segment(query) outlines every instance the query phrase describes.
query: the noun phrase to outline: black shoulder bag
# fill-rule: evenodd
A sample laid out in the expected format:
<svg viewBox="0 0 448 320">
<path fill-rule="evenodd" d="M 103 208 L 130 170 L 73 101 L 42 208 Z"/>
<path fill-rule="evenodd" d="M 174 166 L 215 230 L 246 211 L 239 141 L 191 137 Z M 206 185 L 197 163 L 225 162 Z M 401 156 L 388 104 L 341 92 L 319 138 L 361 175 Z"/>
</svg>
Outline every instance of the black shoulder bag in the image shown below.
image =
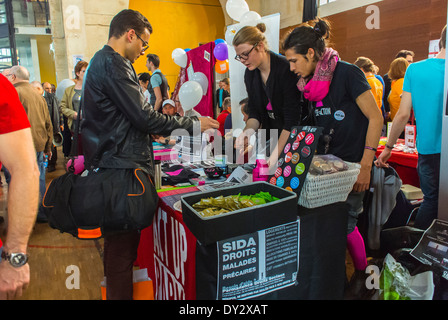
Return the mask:
<svg viewBox="0 0 448 320">
<path fill-rule="evenodd" d="M 155 211 L 158 205 L 158 195 L 149 173 L 144 168 L 128 169 L 120 169 L 98 168 L 89 172 L 86 176 L 74 174 L 74 159 L 78 154 L 78 139 L 81 110 L 80 106 L 74 138 L 74 149 L 72 149 L 72 163 L 67 173 L 51 181 L 47 188 L 42 200 L 42 205 L 51 227 L 58 230 L 62 233 L 68 233 L 79 239 L 91 240 L 100 238 L 109 235 L 134 230 L 141 230 L 151 225 Z"/>
</svg>

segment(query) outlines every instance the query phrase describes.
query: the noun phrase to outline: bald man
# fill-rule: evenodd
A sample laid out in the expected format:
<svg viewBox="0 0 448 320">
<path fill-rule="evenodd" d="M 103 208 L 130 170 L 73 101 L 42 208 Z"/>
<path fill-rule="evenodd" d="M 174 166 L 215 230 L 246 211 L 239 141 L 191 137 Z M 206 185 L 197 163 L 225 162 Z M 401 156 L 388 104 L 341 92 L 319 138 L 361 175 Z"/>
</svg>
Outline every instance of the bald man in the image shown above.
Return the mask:
<svg viewBox="0 0 448 320">
<path fill-rule="evenodd" d="M 40 173 L 39 187 L 40 191 L 40 201 L 45 191 L 45 176 L 46 170 L 44 164 L 44 157 L 48 155 L 48 159 L 51 159 L 51 147 L 53 139 L 53 128 L 48 109 L 45 99 L 33 88 L 29 82 L 30 75 L 28 70 L 22 66 L 13 66 L 12 68 L 4 72 L 4 74 L 16 89 L 19 96 L 19 99 L 26 111 L 31 127 L 31 131 L 35 148 L 38 166 Z M 46 222 L 47 219 L 39 207 L 39 211 L 37 217 L 37 222 Z"/>
<path fill-rule="evenodd" d="M 34 81 L 29 84 L 39 93 L 39 94 L 43 96 L 44 92 L 44 90 L 41 83 L 38 81 Z"/>
<path fill-rule="evenodd" d="M 52 85 L 48 82 L 44 82 L 42 86 L 43 86 L 43 90 L 47 92 L 48 93 L 52 93 Z"/>
</svg>

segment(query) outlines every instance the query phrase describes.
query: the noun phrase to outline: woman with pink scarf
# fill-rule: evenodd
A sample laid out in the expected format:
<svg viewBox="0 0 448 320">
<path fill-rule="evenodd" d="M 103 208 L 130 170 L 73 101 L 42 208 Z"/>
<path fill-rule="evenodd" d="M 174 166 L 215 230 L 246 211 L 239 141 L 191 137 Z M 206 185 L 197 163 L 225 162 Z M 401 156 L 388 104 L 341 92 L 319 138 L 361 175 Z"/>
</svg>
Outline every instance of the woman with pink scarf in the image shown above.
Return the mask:
<svg viewBox="0 0 448 320">
<path fill-rule="evenodd" d="M 290 69 L 300 77 L 297 85 L 298 89 L 312 106 L 314 113 L 316 125 L 325 128 L 317 149 L 318 154 L 332 154 L 346 161 L 360 163 L 361 167 L 360 173 L 352 191 L 346 202 L 350 205 L 347 234 L 347 248 L 353 260 L 355 271 L 346 294 L 347 298 L 362 299 L 362 290 L 366 289 L 365 284 L 367 262 L 364 241 L 356 226 L 359 214 L 363 211 L 363 198 L 370 185 L 371 170 L 382 129 L 383 121 L 382 115 L 376 104 L 369 85 L 364 74 L 358 67 L 340 60 L 337 52 L 331 48 L 327 47 L 327 40 L 330 34 L 330 26 L 325 20 L 317 19 L 313 26 L 305 25 L 295 28 L 288 36 L 284 42 L 283 47 L 286 57 L 290 64 Z"/>
</svg>

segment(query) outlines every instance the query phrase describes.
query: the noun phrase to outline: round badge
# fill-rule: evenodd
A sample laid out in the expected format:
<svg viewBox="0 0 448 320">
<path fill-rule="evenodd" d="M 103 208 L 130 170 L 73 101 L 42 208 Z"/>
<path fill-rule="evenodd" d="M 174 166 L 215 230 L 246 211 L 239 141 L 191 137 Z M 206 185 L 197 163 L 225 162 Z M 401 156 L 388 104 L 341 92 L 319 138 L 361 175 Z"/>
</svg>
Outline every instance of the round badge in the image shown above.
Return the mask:
<svg viewBox="0 0 448 320">
<path fill-rule="evenodd" d="M 297 164 L 299 162 L 300 158 L 300 157 L 299 153 L 294 153 L 292 156 L 292 160 L 290 161 L 294 164 Z"/>
<path fill-rule="evenodd" d="M 281 167 L 277 168 L 277 169 L 275 173 L 275 178 L 277 178 L 282 175 L 282 171 L 283 171 Z"/>
<path fill-rule="evenodd" d="M 297 150 L 300 145 L 300 141 L 298 141 L 296 140 L 292 145 L 292 149 L 293 151 Z"/>
<path fill-rule="evenodd" d="M 305 131 L 303 131 L 299 133 L 296 139 L 296 140 L 300 142 L 301 141 L 304 139 L 306 134 Z"/>
<path fill-rule="evenodd" d="M 292 171 L 291 167 L 290 166 L 286 166 L 283 173 L 284 177 L 287 177 L 285 178 L 289 177 Z"/>
<path fill-rule="evenodd" d="M 308 145 L 312 144 L 314 141 L 314 134 L 311 133 L 307 135 L 305 139 L 305 143 Z"/>
<path fill-rule="evenodd" d="M 285 146 L 284 151 L 284 152 L 286 155 L 289 151 L 291 147 L 291 144 L 289 143 Z"/>
<path fill-rule="evenodd" d="M 292 139 L 296 136 L 298 131 L 297 128 L 295 128 L 291 131 L 290 138 Z"/>
<path fill-rule="evenodd" d="M 278 167 L 281 167 L 284 163 L 285 159 L 284 158 L 280 158 L 278 161 Z"/>
<path fill-rule="evenodd" d="M 284 183 L 284 179 L 283 177 L 279 177 L 277 180 L 276 185 L 281 188 L 282 186 L 283 188 Z"/>
<path fill-rule="evenodd" d="M 293 191 L 291 187 L 286 187 L 285 190 L 293 192 L 291 191 Z"/>
<path fill-rule="evenodd" d="M 291 179 L 290 185 L 292 189 L 297 189 L 300 183 L 299 179 L 296 177 L 295 177 Z"/>
<path fill-rule="evenodd" d="M 302 163 L 300 163 L 296 166 L 295 171 L 297 175 L 302 175 L 304 173 L 305 169 L 305 165 Z"/>
<path fill-rule="evenodd" d="M 275 185 L 276 185 L 276 178 L 274 177 L 272 177 L 269 182 L 270 184 Z"/>
<path fill-rule="evenodd" d="M 302 156 L 306 158 L 310 156 L 311 154 L 311 150 L 309 146 L 304 146 L 306 147 L 302 148 L 301 153 Z"/>
<path fill-rule="evenodd" d="M 293 153 L 289 152 L 285 155 L 285 163 L 287 163 L 291 160 L 292 156 L 292 154 Z"/>
<path fill-rule="evenodd" d="M 337 121 L 341 121 L 345 118 L 345 114 L 344 111 L 340 110 L 339 110 L 334 113 L 334 117 Z"/>
</svg>

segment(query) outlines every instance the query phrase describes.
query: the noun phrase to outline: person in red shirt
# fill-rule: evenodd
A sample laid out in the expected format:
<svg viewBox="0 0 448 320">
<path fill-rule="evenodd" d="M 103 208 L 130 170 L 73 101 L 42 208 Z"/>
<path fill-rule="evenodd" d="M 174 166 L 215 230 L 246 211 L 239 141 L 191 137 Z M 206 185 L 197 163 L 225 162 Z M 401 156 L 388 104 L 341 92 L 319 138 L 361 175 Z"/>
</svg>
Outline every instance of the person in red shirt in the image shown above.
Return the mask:
<svg viewBox="0 0 448 320">
<path fill-rule="evenodd" d="M 221 136 L 225 136 L 225 132 L 224 127 L 227 116 L 231 113 L 231 102 L 230 97 L 226 97 L 228 98 L 225 98 L 222 107 L 223 107 L 223 111 L 218 115 L 217 120 L 219 123 L 219 128 L 218 130 Z"/>
<path fill-rule="evenodd" d="M 8 221 L 7 238 L 2 249 L 0 265 L 0 300 L 13 299 L 22 295 L 23 290 L 27 288 L 30 280 L 30 274 L 27 255 L 27 244 L 36 219 L 39 194 L 39 172 L 36 159 L 36 154 L 27 115 L 20 101 L 16 90 L 4 75 L 0 75 L 0 160 L 8 169 L 11 175 L 11 181 L 8 187 Z"/>
</svg>

